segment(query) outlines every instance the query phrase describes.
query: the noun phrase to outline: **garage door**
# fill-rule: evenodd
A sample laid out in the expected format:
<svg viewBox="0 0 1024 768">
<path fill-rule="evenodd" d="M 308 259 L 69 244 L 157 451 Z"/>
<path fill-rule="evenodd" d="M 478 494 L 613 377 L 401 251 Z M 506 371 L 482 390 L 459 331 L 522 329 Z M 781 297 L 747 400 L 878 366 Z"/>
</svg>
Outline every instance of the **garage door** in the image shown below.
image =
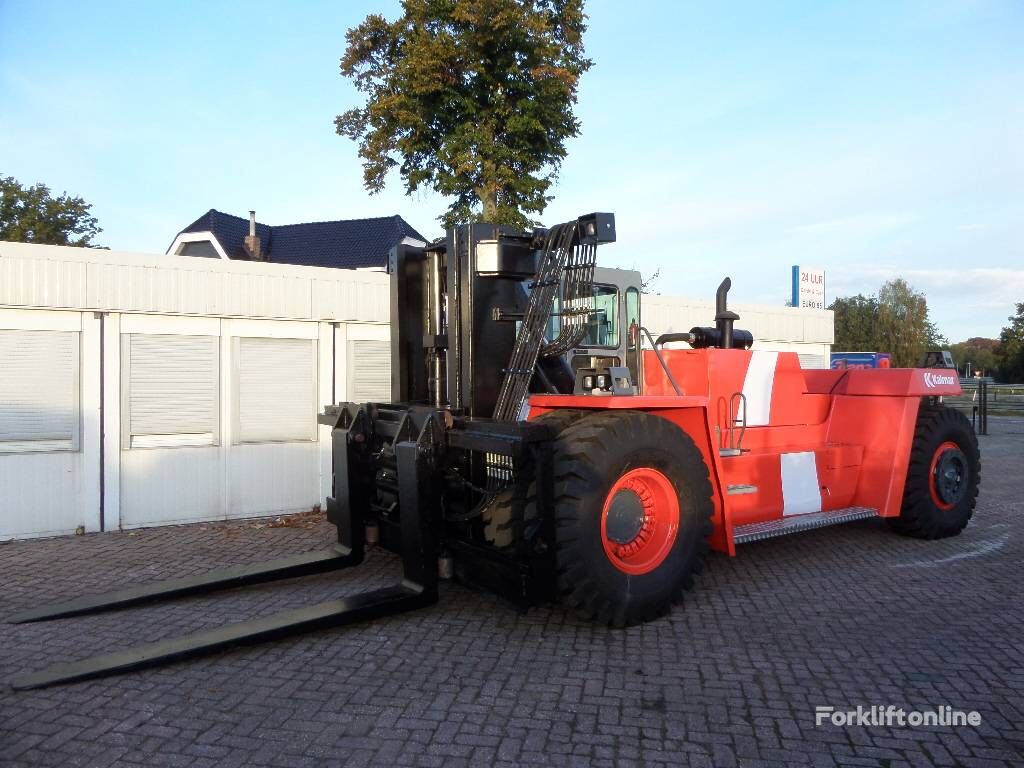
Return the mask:
<svg viewBox="0 0 1024 768">
<path fill-rule="evenodd" d="M 82 410 L 83 352 L 82 313 L 0 310 L 0 539 L 29 535 L 49 535 L 74 532 L 79 526 L 91 531 L 99 527 L 99 497 L 95 473 L 85 472 L 98 464 L 98 420 L 93 412 L 88 422 L 88 466 L 84 457 L 86 444 Z M 97 368 L 86 366 L 95 386 Z"/>
<path fill-rule="evenodd" d="M 120 524 L 127 527 L 223 518 L 223 470 L 220 453 L 221 433 L 221 396 L 220 323 L 217 319 L 125 316 L 121 320 L 120 408 Z"/>
</svg>

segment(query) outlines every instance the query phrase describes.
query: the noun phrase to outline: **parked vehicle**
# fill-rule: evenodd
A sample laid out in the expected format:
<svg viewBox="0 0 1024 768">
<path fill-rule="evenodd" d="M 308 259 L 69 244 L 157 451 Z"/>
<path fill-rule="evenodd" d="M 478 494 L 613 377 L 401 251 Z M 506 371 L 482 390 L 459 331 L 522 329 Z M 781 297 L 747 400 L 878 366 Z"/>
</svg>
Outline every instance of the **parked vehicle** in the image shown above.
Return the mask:
<svg viewBox="0 0 1024 768">
<path fill-rule="evenodd" d="M 891 353 L 879 352 L 832 352 L 830 368 L 838 370 L 888 368 L 892 367 Z"/>
</svg>

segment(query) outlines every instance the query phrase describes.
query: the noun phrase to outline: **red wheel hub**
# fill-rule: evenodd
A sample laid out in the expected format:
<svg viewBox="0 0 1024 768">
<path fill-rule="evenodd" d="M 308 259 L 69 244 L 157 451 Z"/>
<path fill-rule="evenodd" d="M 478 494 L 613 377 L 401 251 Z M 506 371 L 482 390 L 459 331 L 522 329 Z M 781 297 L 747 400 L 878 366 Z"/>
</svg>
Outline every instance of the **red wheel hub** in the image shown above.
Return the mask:
<svg viewBox="0 0 1024 768">
<path fill-rule="evenodd" d="M 611 562 L 618 570 L 631 575 L 643 575 L 656 569 L 665 559 L 675 543 L 680 523 L 680 508 L 677 494 L 670 480 L 658 470 L 646 466 L 631 470 L 620 476 L 607 494 L 601 517 L 601 538 L 604 551 Z"/>
<path fill-rule="evenodd" d="M 930 463 L 928 479 L 930 496 L 935 506 L 944 511 L 952 510 L 965 494 L 969 469 L 966 458 L 957 443 L 950 441 L 945 441 L 936 448 Z"/>
</svg>

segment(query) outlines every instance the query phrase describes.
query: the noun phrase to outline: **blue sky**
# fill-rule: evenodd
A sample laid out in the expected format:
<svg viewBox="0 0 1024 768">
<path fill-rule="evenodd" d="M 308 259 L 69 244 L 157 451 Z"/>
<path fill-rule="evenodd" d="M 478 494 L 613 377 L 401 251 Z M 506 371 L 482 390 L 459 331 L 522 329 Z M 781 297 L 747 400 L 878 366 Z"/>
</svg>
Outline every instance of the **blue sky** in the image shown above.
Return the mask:
<svg viewBox="0 0 1024 768">
<path fill-rule="evenodd" d="M 597 62 L 581 83 L 579 110 L 584 132 L 573 141 L 545 221 L 551 224 L 596 209 L 616 212 L 620 241 L 602 251 L 602 263 L 661 272 L 655 291 L 709 297 L 724 274 L 733 276 L 733 300 L 782 304 L 788 298 L 791 264 L 823 266 L 827 273 L 827 297 L 874 291 L 885 279 L 900 274 L 928 295 L 933 318 L 953 342 L 974 335 L 995 336 L 1024 293 L 1024 5 L 1010 0 L 894 2 L 589 2 L 588 54 Z M 337 72 L 346 30 L 372 11 L 395 17 L 397 2 L 71 2 L 0 0 L 0 173 L 86 197 L 105 230 L 98 241 L 115 249 L 162 252 L 181 228 L 210 207 L 243 215 L 251 208 L 268 224 L 399 213 L 430 237 L 441 233 L 435 219 L 447 205 L 433 194 L 405 197 L 396 178 L 387 191 L 371 198 L 364 192 L 355 144 L 334 134 L 333 117 L 357 101 L 357 94 Z"/>
</svg>

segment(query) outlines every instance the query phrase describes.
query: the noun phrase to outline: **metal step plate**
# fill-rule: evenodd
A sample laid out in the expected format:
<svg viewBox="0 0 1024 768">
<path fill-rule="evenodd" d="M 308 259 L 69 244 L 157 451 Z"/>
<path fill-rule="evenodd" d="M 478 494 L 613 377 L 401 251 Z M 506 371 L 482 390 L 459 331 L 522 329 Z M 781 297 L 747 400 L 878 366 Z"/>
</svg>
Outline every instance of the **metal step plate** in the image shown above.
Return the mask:
<svg viewBox="0 0 1024 768">
<path fill-rule="evenodd" d="M 747 484 L 729 484 L 727 487 L 727 495 L 747 495 L 756 494 L 758 491 L 758 486 Z"/>
<path fill-rule="evenodd" d="M 863 507 L 850 507 L 837 510 L 797 515 L 774 520 L 737 526 L 733 529 L 734 541 L 738 544 L 751 542 L 852 521 L 871 518 L 879 516 L 879 510 Z"/>
</svg>

